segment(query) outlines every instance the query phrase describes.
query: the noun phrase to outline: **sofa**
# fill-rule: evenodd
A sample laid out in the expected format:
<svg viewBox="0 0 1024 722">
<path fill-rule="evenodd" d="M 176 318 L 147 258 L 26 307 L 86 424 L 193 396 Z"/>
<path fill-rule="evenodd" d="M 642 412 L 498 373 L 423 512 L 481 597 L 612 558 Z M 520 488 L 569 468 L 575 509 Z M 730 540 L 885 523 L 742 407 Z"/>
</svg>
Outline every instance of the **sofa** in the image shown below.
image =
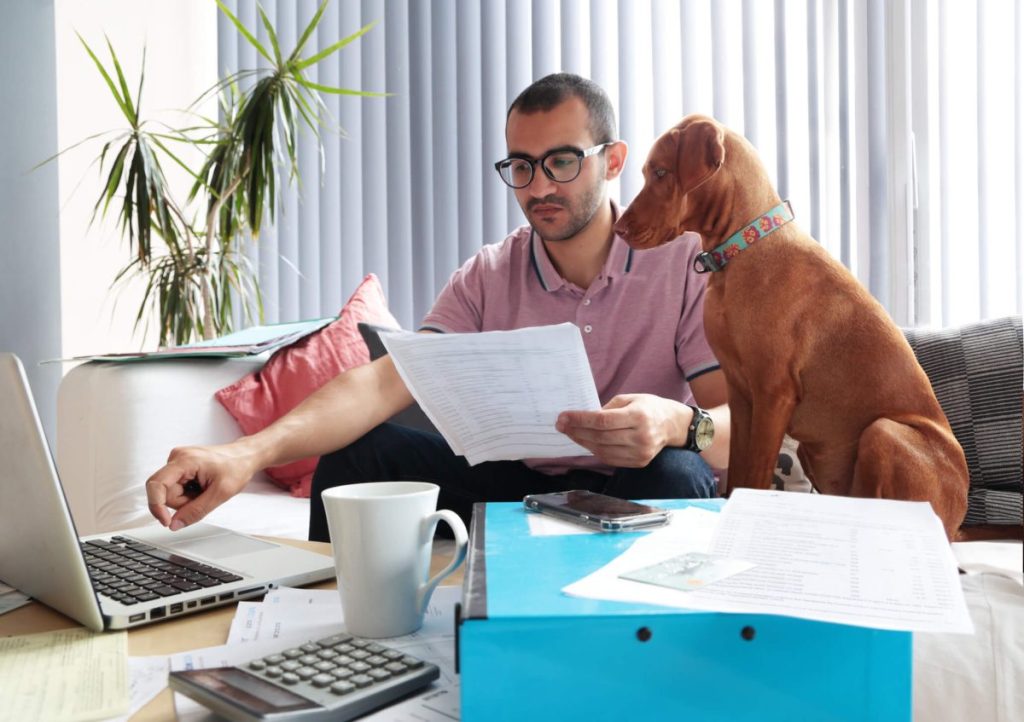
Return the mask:
<svg viewBox="0 0 1024 722">
<path fill-rule="evenodd" d="M 1024 391 L 1021 373 L 1021 318 L 1008 318 L 941 331 L 907 330 L 908 337 L 927 372 L 967 454 L 972 476 L 968 522 L 978 533 L 972 538 L 1001 539 L 953 544 L 967 599 L 977 630 L 976 635 L 916 635 L 914 664 L 914 717 L 918 720 L 961 719 L 1010 720 L 1024 708 L 1024 580 L 1021 539 L 1022 457 L 1021 407 Z M 151 524 L 143 486 L 145 479 L 163 464 L 173 446 L 222 443 L 240 435 L 235 421 L 214 398 L 214 392 L 266 363 L 266 356 L 241 359 L 173 359 L 132 363 L 85 363 L 68 371 L 58 390 L 56 461 L 78 531 L 85 534 Z M 309 500 L 294 497 L 260 474 L 253 478 L 246 490 L 213 512 L 207 521 L 248 533 L 305 539 Z M 782 488 L 808 488 L 795 459 L 784 447 L 777 472 Z"/>
</svg>

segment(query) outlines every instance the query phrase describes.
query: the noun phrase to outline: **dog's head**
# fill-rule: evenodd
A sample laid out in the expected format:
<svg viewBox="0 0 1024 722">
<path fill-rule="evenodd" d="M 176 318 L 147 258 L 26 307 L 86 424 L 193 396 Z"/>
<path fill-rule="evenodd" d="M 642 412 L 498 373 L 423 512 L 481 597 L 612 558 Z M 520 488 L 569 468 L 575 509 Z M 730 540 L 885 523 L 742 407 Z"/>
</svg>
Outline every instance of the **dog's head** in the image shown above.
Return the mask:
<svg viewBox="0 0 1024 722">
<path fill-rule="evenodd" d="M 700 232 L 706 239 L 719 235 L 718 225 L 732 223 L 731 213 L 745 210 L 736 207 L 738 196 L 767 184 L 767 177 L 752 146 L 713 118 L 701 115 L 689 115 L 659 138 L 651 149 L 643 169 L 645 185 L 616 224 L 615 229 L 633 248 L 644 249 L 661 245 L 688 231 Z M 738 190 L 736 178 L 745 178 L 744 188 Z"/>
</svg>

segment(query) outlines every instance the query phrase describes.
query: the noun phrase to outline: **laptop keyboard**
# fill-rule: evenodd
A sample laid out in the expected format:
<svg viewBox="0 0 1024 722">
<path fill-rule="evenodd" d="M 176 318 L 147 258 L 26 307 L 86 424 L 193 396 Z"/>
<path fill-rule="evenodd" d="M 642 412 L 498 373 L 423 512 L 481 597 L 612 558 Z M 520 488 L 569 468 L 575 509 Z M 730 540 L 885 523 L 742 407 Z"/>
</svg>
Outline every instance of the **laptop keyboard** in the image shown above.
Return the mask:
<svg viewBox="0 0 1024 722">
<path fill-rule="evenodd" d="M 127 605 L 152 601 L 161 598 L 238 581 L 244 578 L 221 569 L 120 536 L 116 536 L 108 540 L 93 540 L 85 542 L 82 547 L 89 574 L 98 593 Z"/>
</svg>

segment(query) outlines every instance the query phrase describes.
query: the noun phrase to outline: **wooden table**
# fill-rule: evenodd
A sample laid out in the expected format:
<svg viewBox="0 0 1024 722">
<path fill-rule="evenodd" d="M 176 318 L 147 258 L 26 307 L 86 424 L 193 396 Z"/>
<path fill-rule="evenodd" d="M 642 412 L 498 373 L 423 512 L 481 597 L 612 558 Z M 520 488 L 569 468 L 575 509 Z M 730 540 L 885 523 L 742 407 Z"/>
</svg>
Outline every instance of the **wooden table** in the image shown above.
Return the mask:
<svg viewBox="0 0 1024 722">
<path fill-rule="evenodd" d="M 236 608 L 234 604 L 136 628 L 128 632 L 128 655 L 133 656 L 165 656 L 189 650 L 225 644 Z M 33 602 L 25 606 L 0 616 L 0 636 L 30 634 L 80 626 L 77 622 L 39 603 Z M 172 693 L 166 689 L 132 717 L 133 721 L 163 721 L 175 718 Z M 453 542 L 437 540 L 435 544 L 430 573 L 435 574 L 449 562 Z M 330 545 L 326 543 L 281 539 L 272 540 L 290 544 L 330 556 Z M 462 584 L 462 567 L 461 567 L 442 582 L 446 584 Z M 336 582 L 332 580 L 309 586 L 316 589 L 336 589 Z"/>
</svg>

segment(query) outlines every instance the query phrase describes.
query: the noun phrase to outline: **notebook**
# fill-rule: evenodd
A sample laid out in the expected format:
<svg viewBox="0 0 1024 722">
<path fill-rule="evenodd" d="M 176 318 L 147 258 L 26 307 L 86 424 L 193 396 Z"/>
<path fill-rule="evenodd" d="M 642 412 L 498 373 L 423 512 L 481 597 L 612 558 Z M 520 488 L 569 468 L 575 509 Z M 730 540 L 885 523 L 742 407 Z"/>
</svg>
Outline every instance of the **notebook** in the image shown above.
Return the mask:
<svg viewBox="0 0 1024 722">
<path fill-rule="evenodd" d="M 333 558 L 284 544 L 278 544 L 202 523 L 174 532 L 157 525 L 79 538 L 46 440 L 21 362 L 12 353 L 0 353 L 0 580 L 94 630 L 128 628 L 257 597 L 280 585 L 297 586 L 334 577 Z M 116 559 L 122 550 L 128 558 L 123 564 Z"/>
</svg>

